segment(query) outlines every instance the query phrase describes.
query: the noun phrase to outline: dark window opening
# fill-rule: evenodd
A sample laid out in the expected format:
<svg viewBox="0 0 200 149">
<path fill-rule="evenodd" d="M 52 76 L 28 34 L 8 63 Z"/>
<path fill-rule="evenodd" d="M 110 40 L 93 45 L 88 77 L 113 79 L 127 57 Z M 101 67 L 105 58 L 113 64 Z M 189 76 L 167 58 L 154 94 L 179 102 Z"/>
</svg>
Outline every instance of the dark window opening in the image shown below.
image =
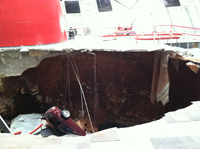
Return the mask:
<svg viewBox="0 0 200 149">
<path fill-rule="evenodd" d="M 169 7 L 180 6 L 180 4 L 179 0 L 163 0 L 163 2 L 165 6 L 165 7 Z"/>
<path fill-rule="evenodd" d="M 67 14 L 68 13 L 80 13 L 80 9 L 79 2 L 77 1 L 65 1 L 65 6 Z"/>
<path fill-rule="evenodd" d="M 54 125 L 56 127 L 60 125 L 62 123 L 55 118 L 56 117 L 50 116 L 49 119 L 50 123 Z"/>
<path fill-rule="evenodd" d="M 97 4 L 99 12 L 113 11 L 112 10 L 112 8 L 110 0 L 96 0 L 97 2 Z"/>
</svg>

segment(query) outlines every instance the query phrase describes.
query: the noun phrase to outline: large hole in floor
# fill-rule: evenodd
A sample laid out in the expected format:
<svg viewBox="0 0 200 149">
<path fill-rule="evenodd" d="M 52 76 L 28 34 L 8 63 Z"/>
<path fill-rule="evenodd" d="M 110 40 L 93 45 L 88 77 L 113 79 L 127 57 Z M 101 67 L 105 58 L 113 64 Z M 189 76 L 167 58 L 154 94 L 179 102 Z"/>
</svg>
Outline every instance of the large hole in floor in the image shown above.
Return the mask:
<svg viewBox="0 0 200 149">
<path fill-rule="evenodd" d="M 200 90 L 198 86 L 200 86 L 200 75 L 191 71 L 186 65 L 186 61 L 179 60 L 178 71 L 175 68 L 171 61 L 168 62 L 168 67 L 170 83 L 169 94 L 169 102 L 164 106 L 159 102 L 153 105 L 150 100 L 151 89 L 153 73 L 154 57 L 154 52 L 103 52 L 73 54 L 72 53 L 43 59 L 37 67 L 30 68 L 26 70 L 19 76 L 6 77 L 2 78 L 2 83 L 0 93 L 1 106 L 0 115 L 9 121 L 19 114 L 34 113 L 43 113 L 51 107 L 56 106 L 62 109 L 67 108 L 71 113 L 72 118 L 76 121 L 79 120 L 84 130 L 91 133 L 91 129 L 83 97 L 81 94 L 80 84 L 81 84 L 89 111 L 93 125 L 95 126 L 96 130 L 100 130 L 112 127 L 126 127 L 153 121 L 162 117 L 166 112 L 176 110 L 190 105 L 192 101 L 200 99 Z M 78 83 L 77 78 L 81 81 Z"/>
</svg>

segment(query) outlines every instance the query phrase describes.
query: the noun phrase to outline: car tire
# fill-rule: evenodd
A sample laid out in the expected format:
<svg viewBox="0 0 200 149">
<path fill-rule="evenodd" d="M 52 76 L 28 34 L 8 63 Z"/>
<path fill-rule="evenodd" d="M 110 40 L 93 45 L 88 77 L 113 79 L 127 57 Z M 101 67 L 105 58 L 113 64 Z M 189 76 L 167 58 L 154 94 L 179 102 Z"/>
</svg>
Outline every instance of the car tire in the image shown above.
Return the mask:
<svg viewBox="0 0 200 149">
<path fill-rule="evenodd" d="M 61 117 L 66 120 L 70 118 L 70 112 L 69 111 L 65 109 L 65 111 L 64 109 L 61 113 Z"/>
</svg>

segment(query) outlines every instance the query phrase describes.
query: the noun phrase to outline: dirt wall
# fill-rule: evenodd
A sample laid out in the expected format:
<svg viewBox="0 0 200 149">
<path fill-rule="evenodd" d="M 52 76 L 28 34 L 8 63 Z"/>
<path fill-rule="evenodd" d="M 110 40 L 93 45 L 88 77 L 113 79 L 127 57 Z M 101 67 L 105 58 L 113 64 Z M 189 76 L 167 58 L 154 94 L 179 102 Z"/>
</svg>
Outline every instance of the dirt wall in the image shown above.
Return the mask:
<svg viewBox="0 0 200 149">
<path fill-rule="evenodd" d="M 92 121 L 95 126 L 95 130 L 102 129 L 113 126 L 129 126 L 152 121 L 162 117 L 165 111 L 174 110 L 189 105 L 191 100 L 199 100 L 200 96 L 199 91 L 199 73 L 195 74 L 186 66 L 184 61 L 181 61 L 179 65 L 179 71 L 177 72 L 169 60 L 170 90 L 170 103 L 163 107 L 161 103 L 157 103 L 153 106 L 150 100 L 150 94 L 152 81 L 154 57 L 154 52 L 101 52 L 87 53 L 89 52 L 75 54 L 74 52 L 43 59 L 37 67 L 30 68 L 26 70 L 19 76 L 8 77 L 2 78 L 2 84 L 0 88 L 0 104 L 1 108 L 0 113 L 5 119 L 11 119 L 20 114 L 27 113 L 43 113 L 52 106 L 56 106 L 62 109 L 66 108 L 70 110 L 72 117 L 75 121 L 79 120 L 82 126 L 87 132 L 91 131 L 83 96 L 81 96 L 80 89 L 80 84 L 81 84 Z M 79 85 L 77 78 L 81 79 Z M 84 104 L 84 108 L 82 110 L 82 103 Z"/>
</svg>

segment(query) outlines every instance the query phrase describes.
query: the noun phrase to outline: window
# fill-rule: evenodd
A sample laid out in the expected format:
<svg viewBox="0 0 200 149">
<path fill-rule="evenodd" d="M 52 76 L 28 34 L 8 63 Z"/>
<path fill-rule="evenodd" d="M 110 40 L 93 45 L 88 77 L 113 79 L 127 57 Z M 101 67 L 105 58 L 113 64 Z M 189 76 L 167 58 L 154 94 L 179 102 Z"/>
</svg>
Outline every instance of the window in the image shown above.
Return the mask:
<svg viewBox="0 0 200 149">
<path fill-rule="evenodd" d="M 49 122 L 52 124 L 53 124 L 54 127 L 57 127 L 62 123 L 53 116 L 49 116 L 51 117 L 48 117 Z"/>
<path fill-rule="evenodd" d="M 169 7 L 180 6 L 180 4 L 179 0 L 163 0 L 163 2 L 165 6 L 165 7 Z"/>
<path fill-rule="evenodd" d="M 80 13 L 80 9 L 79 2 L 77 1 L 65 1 L 65 6 L 67 14 L 68 13 Z"/>
<path fill-rule="evenodd" d="M 99 12 L 113 11 L 112 10 L 112 8 L 110 0 L 96 0 L 97 2 L 97 4 Z"/>
</svg>

